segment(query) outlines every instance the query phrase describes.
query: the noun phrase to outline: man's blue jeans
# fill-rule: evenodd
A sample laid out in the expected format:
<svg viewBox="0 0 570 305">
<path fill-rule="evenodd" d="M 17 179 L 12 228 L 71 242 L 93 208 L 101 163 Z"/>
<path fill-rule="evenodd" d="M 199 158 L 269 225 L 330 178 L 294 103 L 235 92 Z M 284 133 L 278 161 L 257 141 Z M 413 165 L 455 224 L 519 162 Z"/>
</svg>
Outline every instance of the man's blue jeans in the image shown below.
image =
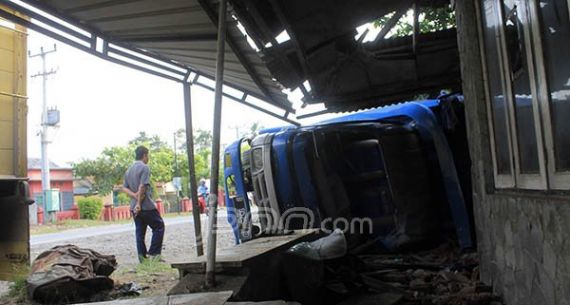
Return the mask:
<svg viewBox="0 0 570 305">
<path fill-rule="evenodd" d="M 139 259 L 146 258 L 147 255 L 160 255 L 161 253 L 165 228 L 164 222 L 157 209 L 151 210 L 142 210 L 134 219 L 136 230 L 136 242 Z M 152 236 L 150 248 L 147 250 L 145 239 L 147 228 L 149 226 L 152 230 Z"/>
</svg>

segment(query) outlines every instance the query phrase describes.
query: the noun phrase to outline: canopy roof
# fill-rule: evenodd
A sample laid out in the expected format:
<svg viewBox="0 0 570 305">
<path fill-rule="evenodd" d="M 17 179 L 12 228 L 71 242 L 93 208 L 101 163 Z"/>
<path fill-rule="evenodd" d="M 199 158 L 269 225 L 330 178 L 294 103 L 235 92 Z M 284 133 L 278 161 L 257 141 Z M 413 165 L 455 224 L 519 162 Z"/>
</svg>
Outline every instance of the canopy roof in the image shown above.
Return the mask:
<svg viewBox="0 0 570 305">
<path fill-rule="evenodd" d="M 6 2 L 7 5 L 22 13 L 69 35 L 62 35 L 101 54 L 95 55 L 105 56 L 139 65 L 141 60 L 140 55 L 147 55 L 150 62 L 141 61 L 147 65 L 154 63 L 168 69 L 158 71 L 181 81 L 188 71 L 213 79 L 216 65 L 217 16 L 218 0 L 75 0 L 24 0 L 22 6 L 19 2 Z M 226 44 L 224 79 L 226 85 L 287 111 L 294 112 L 281 85 L 273 79 L 268 69 L 236 25 L 237 21 L 229 14 Z M 58 31 L 46 31 L 33 24 L 25 24 L 33 29 L 52 36 Z M 36 8 L 60 19 L 47 18 L 44 14 L 32 8 Z M 105 44 L 104 50 L 98 48 L 97 36 Z M 22 23 L 12 17 L 3 13 L 3 17 Z"/>
<path fill-rule="evenodd" d="M 297 87 L 308 81 L 311 90 L 306 90 L 304 102 L 309 103 L 324 103 L 329 110 L 343 111 L 380 106 L 414 98 L 420 94 L 437 95 L 441 89 L 460 90 L 461 82 L 456 32 L 454 28 L 438 19 L 431 22 L 443 24 L 437 31 L 420 31 L 419 14 L 427 12 L 440 18 L 436 11 L 451 15 L 450 0 L 356 0 L 352 1 L 334 0 L 307 1 L 303 0 L 270 0 L 266 1 L 234 0 L 234 8 L 239 18 L 257 44 L 263 46 L 271 44 L 260 52 L 275 78 L 288 87 Z M 357 27 L 380 18 L 389 18 L 374 41 L 362 43 L 365 34 L 357 38 Z M 397 22 L 410 17 L 401 17 L 413 10 L 418 21 L 412 35 L 405 36 L 397 35 L 389 37 L 390 30 Z M 275 37 L 285 30 L 291 39 L 284 43 L 277 43 Z"/>
<path fill-rule="evenodd" d="M 355 39 L 356 27 L 393 12 L 398 18 L 412 7 L 438 7 L 449 5 L 449 0 L 357 0 L 353 1 L 337 0 L 306 1 L 302 0 L 230 0 L 226 46 L 224 80 L 227 85 L 242 92 L 244 96 L 225 94 L 233 99 L 274 115 L 276 111 L 269 111 L 257 101 L 246 101 L 249 96 L 265 101 L 283 110 L 282 119 L 296 111 L 281 89 L 302 88 L 305 103 L 324 103 L 330 111 L 343 111 L 380 106 L 407 99 L 414 98 L 417 94 L 434 93 L 443 88 L 459 90 L 461 85 L 455 29 L 422 34 L 418 32 L 406 37 L 385 38 L 386 31 L 375 41 L 363 44 Z M 62 40 L 106 59 L 178 81 L 188 81 L 213 89 L 210 85 L 197 80 L 202 77 L 213 79 L 215 70 L 218 0 L 13 0 L 6 5 L 50 27 L 40 26 L 12 16 L 12 20 Z M 275 39 L 283 31 L 290 36 L 290 40 L 280 43 Z M 48 18 L 33 7 L 57 17 L 60 21 Z M 248 33 L 251 42 L 238 27 L 238 19 Z M 0 9 L 0 17 L 10 17 Z"/>
</svg>

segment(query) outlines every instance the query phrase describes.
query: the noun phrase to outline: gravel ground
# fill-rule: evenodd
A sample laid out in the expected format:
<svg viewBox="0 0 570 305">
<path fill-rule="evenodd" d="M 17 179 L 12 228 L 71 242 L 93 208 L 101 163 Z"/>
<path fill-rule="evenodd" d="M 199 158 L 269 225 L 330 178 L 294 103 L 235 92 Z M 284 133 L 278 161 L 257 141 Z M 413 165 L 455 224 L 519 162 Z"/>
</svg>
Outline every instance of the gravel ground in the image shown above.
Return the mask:
<svg viewBox="0 0 570 305">
<path fill-rule="evenodd" d="M 58 245 L 70 243 L 82 247 L 92 249 L 106 255 L 112 254 L 116 256 L 120 268 L 129 267 L 133 266 L 138 263 L 136 251 L 135 234 L 135 227 L 132 223 L 132 231 L 72 240 L 65 242 L 49 243 L 32 246 L 31 253 L 31 257 L 34 258 L 44 251 Z M 174 224 L 166 226 L 162 255 L 166 262 L 180 261 L 196 255 L 193 223 L 186 223 L 182 224 Z M 233 235 L 229 225 L 224 217 L 218 217 L 218 223 L 219 231 L 217 237 L 217 244 L 218 248 L 226 248 L 232 246 L 234 243 Z M 207 229 L 207 222 L 202 218 L 202 233 L 205 244 L 204 249 L 206 248 L 207 239 L 206 235 Z M 151 230 L 147 231 L 147 247 L 150 246 Z"/>
</svg>

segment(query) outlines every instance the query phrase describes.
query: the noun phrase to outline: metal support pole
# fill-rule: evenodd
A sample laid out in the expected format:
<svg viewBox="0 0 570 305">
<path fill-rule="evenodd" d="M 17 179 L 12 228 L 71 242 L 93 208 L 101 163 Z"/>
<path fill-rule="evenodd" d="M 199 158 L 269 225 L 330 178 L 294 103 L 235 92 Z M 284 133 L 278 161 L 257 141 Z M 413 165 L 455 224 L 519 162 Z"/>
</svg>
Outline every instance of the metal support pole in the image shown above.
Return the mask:
<svg viewBox="0 0 570 305">
<path fill-rule="evenodd" d="M 191 101 L 191 87 L 189 83 L 183 83 L 184 101 L 185 110 L 186 142 L 189 174 L 190 190 L 192 205 L 192 213 L 194 222 L 195 238 L 195 243 L 197 256 L 201 256 L 204 254 L 201 228 L 200 209 L 198 204 L 197 185 L 197 181 L 195 171 L 195 166 L 193 134 L 192 112 Z"/>
<path fill-rule="evenodd" d="M 221 119 L 223 90 L 222 86 L 223 84 L 224 59 L 226 32 L 226 22 L 227 0 L 219 0 L 219 7 L 218 30 L 216 71 L 215 80 L 215 90 L 214 121 L 213 128 L 213 137 L 211 163 L 211 173 L 209 203 L 209 223 L 207 253 L 205 282 L 207 287 L 211 287 L 215 286 L 216 241 L 217 215 L 217 203 L 219 167 L 220 147 Z"/>
</svg>

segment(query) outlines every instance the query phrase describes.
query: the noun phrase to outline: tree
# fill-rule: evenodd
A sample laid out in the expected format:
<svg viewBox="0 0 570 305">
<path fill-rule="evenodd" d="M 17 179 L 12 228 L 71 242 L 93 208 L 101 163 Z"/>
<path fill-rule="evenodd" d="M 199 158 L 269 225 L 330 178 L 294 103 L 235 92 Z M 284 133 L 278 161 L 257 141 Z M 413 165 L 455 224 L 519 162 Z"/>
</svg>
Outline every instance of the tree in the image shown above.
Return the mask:
<svg viewBox="0 0 570 305">
<path fill-rule="evenodd" d="M 211 153 L 212 135 L 211 131 L 200 129 L 196 129 L 193 134 L 194 142 L 194 162 L 197 179 L 209 177 L 210 166 L 209 162 Z M 188 177 L 189 173 L 188 168 L 188 164 L 185 129 L 178 129 L 175 134 L 177 143 L 177 156 L 182 177 Z M 187 181 L 183 181 L 185 185 L 187 185 Z M 183 193 L 188 194 L 184 189 Z"/>
<path fill-rule="evenodd" d="M 145 131 L 141 131 L 137 137 L 130 141 L 129 140 L 129 145 L 132 146 L 138 146 L 142 145 L 148 147 L 150 151 L 156 151 L 168 146 L 166 142 L 162 141 L 158 135 L 148 136 Z"/>
<path fill-rule="evenodd" d="M 73 165 L 75 176 L 89 179 L 92 183 L 92 191 L 96 192 L 102 195 L 110 194 L 115 186 L 123 182 L 125 172 L 132 163 L 135 157 L 134 152 L 136 147 L 140 145 L 144 145 L 148 147 L 150 152 L 149 165 L 151 172 L 151 183 L 160 182 L 168 182 L 172 180 L 174 168 L 174 153 L 172 148 L 170 147 L 156 135 L 148 137 L 145 132 L 140 132 L 138 136 L 130 141 L 128 145 L 105 148 L 97 158 L 90 160 L 83 160 Z"/>
<path fill-rule="evenodd" d="M 92 191 L 104 195 L 109 194 L 113 189 L 113 187 L 121 182 L 125 172 L 132 161 L 134 155 L 132 150 L 127 147 L 111 147 L 104 149 L 100 156 L 92 160 L 83 160 L 73 165 L 74 169 L 74 175 L 83 178 L 88 178 L 92 183 Z"/>
<path fill-rule="evenodd" d="M 261 130 L 264 128 L 259 122 L 255 122 L 251 124 L 248 129 L 248 133 L 245 136 L 252 138 L 258 134 L 260 130 Z"/>
<path fill-rule="evenodd" d="M 208 130 L 197 129 L 194 133 L 194 142 L 195 150 L 199 152 L 202 151 L 207 150 L 211 150 L 211 147 L 213 140 L 212 132 Z"/>
<path fill-rule="evenodd" d="M 150 136 L 144 132 L 140 132 L 135 138 L 129 141 L 128 145 L 105 148 L 99 156 L 94 159 L 84 159 L 74 164 L 74 175 L 78 177 L 89 179 L 92 184 L 92 191 L 104 195 L 109 194 L 116 185 L 122 184 L 125 172 L 132 163 L 135 157 L 134 152 L 136 147 L 140 145 L 148 147 L 150 152 L 149 165 L 151 172 L 151 186 L 158 182 L 171 182 L 175 174 L 174 149 L 170 146 L 157 135 Z M 205 178 L 210 176 L 210 163 L 212 136 L 211 131 L 197 129 L 194 135 L 195 148 L 194 163 L 197 179 Z M 183 194 L 188 195 L 188 181 L 189 173 L 188 160 L 186 151 L 185 130 L 180 128 L 175 134 L 177 138 L 177 145 L 176 156 L 179 170 L 183 180 Z"/>
<path fill-rule="evenodd" d="M 419 23 L 420 33 L 434 32 L 452 28 L 454 28 L 456 23 L 454 9 L 450 6 L 446 6 L 440 8 L 424 7 L 420 7 Z M 413 16 L 413 10 L 409 10 L 407 14 L 402 17 L 392 29 L 389 33 L 390 36 L 398 37 L 409 36 L 413 34 L 413 18 L 409 18 L 409 16 Z M 393 12 L 374 21 L 374 27 L 382 28 L 392 17 L 395 13 Z"/>
</svg>

